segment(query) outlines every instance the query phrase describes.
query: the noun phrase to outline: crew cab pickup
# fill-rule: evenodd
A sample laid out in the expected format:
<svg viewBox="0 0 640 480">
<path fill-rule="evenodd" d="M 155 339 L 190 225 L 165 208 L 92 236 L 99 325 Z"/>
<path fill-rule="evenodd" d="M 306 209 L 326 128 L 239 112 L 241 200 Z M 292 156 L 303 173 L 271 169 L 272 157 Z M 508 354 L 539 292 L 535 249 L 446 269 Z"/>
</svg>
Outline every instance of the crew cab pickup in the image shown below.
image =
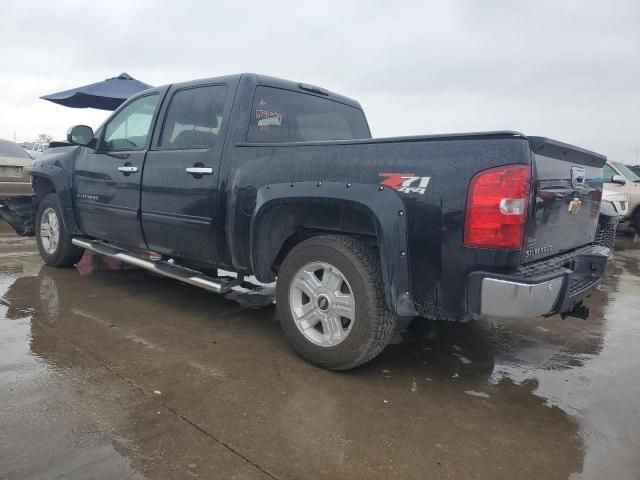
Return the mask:
<svg viewBox="0 0 640 480">
<path fill-rule="evenodd" d="M 34 195 L 2 207 L 3 216 L 22 233 L 35 233 L 43 262 L 56 267 L 72 266 L 88 249 L 215 292 L 225 292 L 252 274 L 261 282 L 277 281 L 276 306 L 282 329 L 297 353 L 314 364 L 337 371 L 352 368 L 376 357 L 389 342 L 399 315 L 459 321 L 485 317 L 527 318 L 558 313 L 585 317 L 588 310 L 581 301 L 599 284 L 611 249 L 594 243 L 602 190 L 603 156 L 564 143 L 511 131 L 371 139 L 369 125 L 358 102 L 314 86 L 253 74 L 240 74 L 152 88 L 129 99 L 94 133 L 87 125 L 70 128 L 66 146 L 55 145 L 38 159 L 31 170 Z M 217 276 L 218 269 L 235 272 L 238 278 Z"/>
</svg>

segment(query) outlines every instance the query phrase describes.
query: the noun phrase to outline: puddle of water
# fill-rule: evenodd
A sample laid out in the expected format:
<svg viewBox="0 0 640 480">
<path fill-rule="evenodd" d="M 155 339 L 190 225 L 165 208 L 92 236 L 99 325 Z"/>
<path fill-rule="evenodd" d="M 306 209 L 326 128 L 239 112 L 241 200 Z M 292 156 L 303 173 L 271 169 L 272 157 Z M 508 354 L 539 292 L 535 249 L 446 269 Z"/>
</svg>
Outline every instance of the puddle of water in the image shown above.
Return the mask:
<svg viewBox="0 0 640 480">
<path fill-rule="evenodd" d="M 33 351 L 32 322 L 33 308 L 29 305 L 32 301 L 15 304 L 6 300 L 8 291 L 21 275 L 39 273 L 41 265 L 39 257 L 25 255 L 19 262 L 20 268 L 3 268 L 0 277 L 0 298 L 5 299 L 0 305 L 0 430 L 0 477 L 44 479 L 55 478 L 94 478 L 98 479 L 119 478 L 142 478 L 131 468 L 129 460 L 117 451 L 109 435 L 93 426 L 74 406 L 82 402 L 62 379 L 60 371 Z M 41 294 L 48 298 L 50 305 L 56 304 L 56 300 L 46 291 L 46 282 Z M 53 315 L 58 312 L 48 312 Z"/>
</svg>

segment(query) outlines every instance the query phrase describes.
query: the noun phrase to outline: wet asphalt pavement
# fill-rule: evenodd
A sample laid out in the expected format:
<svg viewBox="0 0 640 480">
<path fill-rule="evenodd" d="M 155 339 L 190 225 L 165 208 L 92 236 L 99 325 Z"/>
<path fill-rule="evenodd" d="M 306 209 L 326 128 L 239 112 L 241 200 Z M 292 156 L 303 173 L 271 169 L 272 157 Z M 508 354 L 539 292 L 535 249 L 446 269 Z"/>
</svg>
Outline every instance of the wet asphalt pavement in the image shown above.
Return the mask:
<svg viewBox="0 0 640 480">
<path fill-rule="evenodd" d="M 322 371 L 300 360 L 289 349 L 275 319 L 272 288 L 235 292 L 222 297 L 86 254 L 79 268 L 58 270 L 43 266 L 32 240 L 13 237 L 5 225 L 0 225 L 0 479 L 274 479 L 478 478 L 487 479 L 640 479 L 640 240 L 629 236 L 618 238 L 616 255 L 603 286 L 588 301 L 592 314 L 589 320 L 551 318 L 520 322 L 433 323 L 419 320 L 410 323 L 379 358 L 347 374 Z"/>
</svg>

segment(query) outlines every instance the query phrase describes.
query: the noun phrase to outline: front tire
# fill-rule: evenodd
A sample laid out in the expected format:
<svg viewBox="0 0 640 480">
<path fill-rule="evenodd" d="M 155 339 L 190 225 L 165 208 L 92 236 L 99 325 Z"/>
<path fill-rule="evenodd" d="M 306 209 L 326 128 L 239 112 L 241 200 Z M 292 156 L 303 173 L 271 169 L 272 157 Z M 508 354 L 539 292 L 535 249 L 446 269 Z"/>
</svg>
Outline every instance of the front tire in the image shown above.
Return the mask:
<svg viewBox="0 0 640 480">
<path fill-rule="evenodd" d="M 45 196 L 40 203 L 36 215 L 36 240 L 40 256 L 47 265 L 55 267 L 67 267 L 75 265 L 83 255 L 84 250 L 74 246 L 71 242 L 71 236 L 64 226 L 62 219 L 61 209 L 56 194 L 52 193 Z"/>
<path fill-rule="evenodd" d="M 361 241 L 347 236 L 330 235 L 314 237 L 302 242 L 292 249 L 283 262 L 279 271 L 276 295 L 276 304 L 279 320 L 286 336 L 293 348 L 302 358 L 320 367 L 331 370 L 347 370 L 365 363 L 377 356 L 387 345 L 395 329 L 396 315 L 387 307 L 381 275 L 379 259 L 375 250 Z"/>
</svg>

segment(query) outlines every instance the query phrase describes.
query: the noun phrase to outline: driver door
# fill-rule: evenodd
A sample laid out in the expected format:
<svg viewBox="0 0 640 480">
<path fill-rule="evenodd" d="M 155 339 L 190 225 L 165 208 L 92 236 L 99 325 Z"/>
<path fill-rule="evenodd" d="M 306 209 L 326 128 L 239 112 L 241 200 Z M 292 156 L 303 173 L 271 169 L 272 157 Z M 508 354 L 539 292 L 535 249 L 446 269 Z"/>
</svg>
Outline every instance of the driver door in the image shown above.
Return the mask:
<svg viewBox="0 0 640 480">
<path fill-rule="evenodd" d="M 78 220 L 83 233 L 89 236 L 133 247 L 146 248 L 139 219 L 140 199 L 140 190 L 143 166 L 148 149 L 160 101 L 164 92 L 155 91 L 133 99 L 118 110 L 100 130 L 96 149 L 82 148 L 77 160 L 74 178 L 74 195 Z"/>
</svg>

